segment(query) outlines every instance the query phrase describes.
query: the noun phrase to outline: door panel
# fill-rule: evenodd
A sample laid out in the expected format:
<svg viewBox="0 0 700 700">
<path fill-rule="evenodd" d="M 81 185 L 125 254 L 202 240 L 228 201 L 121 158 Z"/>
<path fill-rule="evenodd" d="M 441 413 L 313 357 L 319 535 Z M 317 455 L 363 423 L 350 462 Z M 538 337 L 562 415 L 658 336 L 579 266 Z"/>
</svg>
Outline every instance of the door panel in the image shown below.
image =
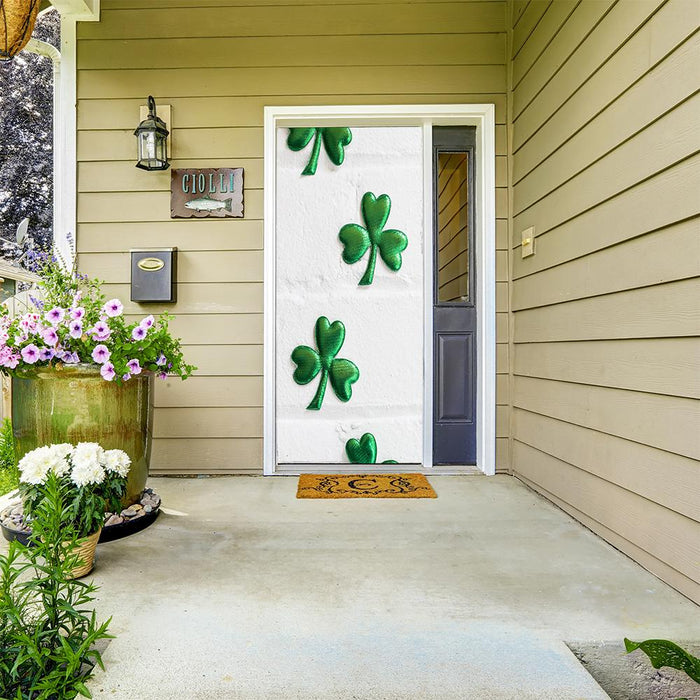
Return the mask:
<svg viewBox="0 0 700 700">
<path fill-rule="evenodd" d="M 474 242 L 474 161 L 475 127 L 433 127 L 434 286 L 433 311 L 434 375 L 433 460 L 434 465 L 470 465 L 476 462 L 476 319 Z"/>
</svg>

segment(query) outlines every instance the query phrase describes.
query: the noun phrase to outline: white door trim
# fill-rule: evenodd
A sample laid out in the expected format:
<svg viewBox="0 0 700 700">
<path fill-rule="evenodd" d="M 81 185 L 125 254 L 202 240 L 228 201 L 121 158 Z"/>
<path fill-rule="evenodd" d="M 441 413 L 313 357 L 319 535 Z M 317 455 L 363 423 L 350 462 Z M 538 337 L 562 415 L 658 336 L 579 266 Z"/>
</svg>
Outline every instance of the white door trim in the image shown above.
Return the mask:
<svg viewBox="0 0 700 700">
<path fill-rule="evenodd" d="M 495 381 L 495 128 L 495 109 L 493 104 L 432 105 L 271 106 L 264 108 L 264 417 L 263 471 L 266 476 L 279 473 L 276 462 L 275 378 L 276 276 L 275 256 L 276 246 L 276 198 L 277 128 L 295 126 L 422 126 L 424 130 L 424 185 L 426 194 L 424 210 L 426 290 L 424 297 L 424 313 L 425 323 L 423 468 L 439 474 L 442 469 L 432 466 L 432 383 L 433 379 L 432 338 L 432 248 L 430 232 L 432 228 L 432 126 L 449 125 L 475 126 L 477 150 L 476 174 L 477 222 L 475 234 L 477 275 L 477 468 L 486 475 L 495 474 Z M 454 467 L 444 470 L 454 474 Z"/>
</svg>

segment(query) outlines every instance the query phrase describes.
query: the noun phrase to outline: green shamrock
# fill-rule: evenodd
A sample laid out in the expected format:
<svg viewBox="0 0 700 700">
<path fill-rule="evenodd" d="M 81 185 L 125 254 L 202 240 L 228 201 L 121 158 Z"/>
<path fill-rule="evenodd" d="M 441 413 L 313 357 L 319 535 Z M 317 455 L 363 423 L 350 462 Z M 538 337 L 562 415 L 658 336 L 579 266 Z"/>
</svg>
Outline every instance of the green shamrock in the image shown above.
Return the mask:
<svg viewBox="0 0 700 700">
<path fill-rule="evenodd" d="M 359 441 L 353 437 L 347 441 L 345 447 L 346 453 L 351 463 L 356 464 L 376 464 L 377 449 L 375 437 L 370 433 L 364 433 Z M 385 460 L 381 464 L 397 464 L 396 460 Z"/>
<path fill-rule="evenodd" d="M 378 250 L 387 267 L 395 272 L 401 268 L 402 262 L 401 252 L 406 249 L 408 242 L 407 237 L 403 232 L 393 229 L 383 230 L 391 209 L 391 199 L 386 193 L 377 197 L 371 192 L 367 192 L 363 195 L 361 205 L 362 215 L 366 228 L 354 223 L 344 225 L 339 232 L 339 238 L 344 246 L 342 257 L 347 264 L 354 264 L 371 248 L 368 266 L 358 285 L 372 285 Z"/>
<path fill-rule="evenodd" d="M 337 397 L 344 402 L 349 401 L 352 395 L 352 384 L 357 381 L 360 375 L 357 366 L 349 360 L 336 358 L 345 340 L 345 327 L 341 321 L 331 322 L 323 315 L 317 319 L 315 326 L 315 338 L 318 351 L 305 345 L 297 346 L 293 351 L 291 357 L 296 366 L 293 377 L 296 383 L 304 385 L 312 381 L 320 372 L 322 377 L 312 402 L 307 406 L 307 410 L 320 410 L 325 394 L 328 378 Z"/>
<path fill-rule="evenodd" d="M 322 128 L 290 128 L 287 143 L 291 151 L 302 151 L 310 142 L 315 135 L 315 139 L 310 159 L 301 175 L 315 175 L 320 151 L 321 140 L 329 158 L 334 165 L 339 166 L 344 162 L 344 148 L 349 145 L 352 139 L 352 134 L 350 129 L 346 127 L 326 127 Z"/>
</svg>

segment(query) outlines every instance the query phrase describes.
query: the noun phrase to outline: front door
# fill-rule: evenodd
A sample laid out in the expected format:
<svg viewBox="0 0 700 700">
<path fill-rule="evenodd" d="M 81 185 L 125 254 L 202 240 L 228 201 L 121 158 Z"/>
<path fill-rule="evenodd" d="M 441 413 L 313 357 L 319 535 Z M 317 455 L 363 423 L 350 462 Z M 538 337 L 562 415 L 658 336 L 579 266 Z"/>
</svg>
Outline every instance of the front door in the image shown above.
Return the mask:
<svg viewBox="0 0 700 700">
<path fill-rule="evenodd" d="M 433 127 L 433 234 L 434 256 L 433 315 L 434 396 L 433 435 L 433 465 L 474 465 L 476 461 L 476 318 L 474 240 L 474 177 L 475 127 Z"/>
</svg>

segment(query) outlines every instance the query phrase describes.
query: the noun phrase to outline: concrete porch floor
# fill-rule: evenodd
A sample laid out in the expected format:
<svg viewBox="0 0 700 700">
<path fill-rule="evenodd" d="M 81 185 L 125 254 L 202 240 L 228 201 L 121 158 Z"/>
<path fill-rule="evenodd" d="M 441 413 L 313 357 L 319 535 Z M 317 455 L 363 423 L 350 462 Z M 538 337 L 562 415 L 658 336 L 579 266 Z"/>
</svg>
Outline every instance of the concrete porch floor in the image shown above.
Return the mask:
<svg viewBox="0 0 700 700">
<path fill-rule="evenodd" d="M 110 631 L 117 635 L 103 654 L 107 672 L 98 671 L 90 685 L 94 698 L 280 698 L 362 698 L 594 699 L 607 697 L 571 654 L 563 642 L 658 637 L 687 640 L 700 638 L 700 609 L 509 476 L 430 477 L 439 499 L 393 500 L 296 500 L 297 478 L 238 477 L 203 479 L 150 479 L 167 510 L 152 527 L 129 538 L 99 546 L 94 578 L 99 587 L 98 614 L 113 617 Z"/>
</svg>

